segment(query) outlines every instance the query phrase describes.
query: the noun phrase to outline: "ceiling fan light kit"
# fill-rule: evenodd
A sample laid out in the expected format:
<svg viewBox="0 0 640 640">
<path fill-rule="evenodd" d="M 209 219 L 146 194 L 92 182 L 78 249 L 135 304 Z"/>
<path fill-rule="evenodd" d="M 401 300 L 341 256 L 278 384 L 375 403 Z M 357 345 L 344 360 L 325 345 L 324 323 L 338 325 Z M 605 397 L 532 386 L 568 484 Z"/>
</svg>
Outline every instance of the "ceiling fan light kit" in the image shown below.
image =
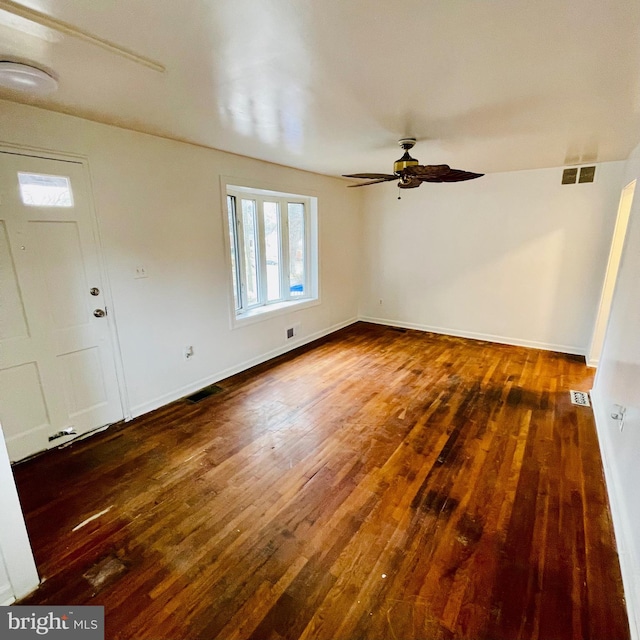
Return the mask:
<svg viewBox="0 0 640 640">
<path fill-rule="evenodd" d="M 439 165 L 420 165 L 417 160 L 409 156 L 409 151 L 416 143 L 416 138 L 403 138 L 398 141 L 399 146 L 404 150 L 403 156 L 394 163 L 394 174 L 371 173 L 343 174 L 343 177 L 364 179 L 368 181 L 359 184 L 349 185 L 351 187 L 358 187 L 390 181 L 399 180 L 397 186 L 401 189 L 417 188 L 424 182 L 456 182 L 469 180 L 481 177 L 483 174 L 454 169 L 445 164 Z"/>
<path fill-rule="evenodd" d="M 37 95 L 45 95 L 56 91 L 58 87 L 58 82 L 52 75 L 36 67 L 26 64 L 9 61 L 0 61 L 0 86 L 9 89 Z"/>
</svg>

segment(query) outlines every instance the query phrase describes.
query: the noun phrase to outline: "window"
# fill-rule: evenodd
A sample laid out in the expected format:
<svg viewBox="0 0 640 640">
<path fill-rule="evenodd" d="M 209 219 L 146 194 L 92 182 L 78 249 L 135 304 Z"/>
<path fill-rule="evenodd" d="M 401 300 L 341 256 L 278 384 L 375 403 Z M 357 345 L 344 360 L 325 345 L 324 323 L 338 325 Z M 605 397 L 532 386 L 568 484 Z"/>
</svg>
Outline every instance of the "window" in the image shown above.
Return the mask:
<svg viewBox="0 0 640 640">
<path fill-rule="evenodd" d="M 317 299 L 316 198 L 264 190 L 249 189 L 245 187 L 227 186 L 227 219 L 232 286 L 236 318 L 249 317 Z"/>
<path fill-rule="evenodd" d="M 70 183 L 68 178 L 63 176 L 58 176 L 24 173 L 18 173 L 18 179 L 22 203 L 28 206 L 51 207 L 73 207 L 73 200 Z"/>
</svg>

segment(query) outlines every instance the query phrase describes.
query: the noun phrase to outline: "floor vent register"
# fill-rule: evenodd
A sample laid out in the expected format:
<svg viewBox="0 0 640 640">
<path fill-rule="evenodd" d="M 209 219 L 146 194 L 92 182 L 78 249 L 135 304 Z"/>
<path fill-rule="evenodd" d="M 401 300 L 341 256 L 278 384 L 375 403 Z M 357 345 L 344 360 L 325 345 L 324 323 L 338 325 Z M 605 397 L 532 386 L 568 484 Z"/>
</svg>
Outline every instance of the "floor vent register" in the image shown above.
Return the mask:
<svg viewBox="0 0 640 640">
<path fill-rule="evenodd" d="M 590 407 L 589 395 L 588 392 L 570 390 L 570 395 L 571 403 L 575 405 L 581 406 Z"/>
</svg>

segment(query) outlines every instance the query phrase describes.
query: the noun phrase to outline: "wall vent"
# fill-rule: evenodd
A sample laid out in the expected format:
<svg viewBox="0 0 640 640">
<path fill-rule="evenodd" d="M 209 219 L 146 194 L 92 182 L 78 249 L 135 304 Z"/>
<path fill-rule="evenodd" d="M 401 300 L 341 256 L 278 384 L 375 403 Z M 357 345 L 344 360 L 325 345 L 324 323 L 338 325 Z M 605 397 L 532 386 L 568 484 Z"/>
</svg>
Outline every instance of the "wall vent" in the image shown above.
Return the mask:
<svg viewBox="0 0 640 640">
<path fill-rule="evenodd" d="M 590 407 L 589 395 L 588 392 L 570 390 L 570 395 L 571 403 L 575 405 L 581 406 Z"/>
<path fill-rule="evenodd" d="M 290 340 L 294 338 L 299 336 L 301 326 L 300 322 L 296 322 L 291 326 L 285 328 L 286 340 Z"/>
<path fill-rule="evenodd" d="M 401 327 L 389 325 L 389 328 L 394 331 L 402 333 L 407 333 L 407 329 L 403 327 Z"/>
<path fill-rule="evenodd" d="M 579 169 L 577 168 L 568 168 L 563 170 L 561 183 L 563 184 L 588 183 L 594 182 L 596 166 L 584 166 Z"/>
<path fill-rule="evenodd" d="M 588 166 L 580 168 L 580 173 L 578 181 L 580 183 L 592 183 L 594 180 L 596 166 Z"/>
<path fill-rule="evenodd" d="M 197 403 L 207 398 L 222 392 L 225 389 L 215 384 L 213 384 L 203 388 L 191 395 L 186 397 L 186 400 L 191 403 Z"/>
</svg>

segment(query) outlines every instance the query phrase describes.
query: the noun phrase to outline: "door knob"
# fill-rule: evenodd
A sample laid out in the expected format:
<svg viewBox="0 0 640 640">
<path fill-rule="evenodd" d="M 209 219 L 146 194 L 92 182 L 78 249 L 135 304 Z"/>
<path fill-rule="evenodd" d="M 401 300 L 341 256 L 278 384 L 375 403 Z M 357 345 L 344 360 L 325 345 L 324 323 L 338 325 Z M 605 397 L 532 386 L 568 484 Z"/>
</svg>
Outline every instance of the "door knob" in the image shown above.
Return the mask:
<svg viewBox="0 0 640 640">
<path fill-rule="evenodd" d="M 101 318 L 106 316 L 106 312 L 104 310 L 100 309 L 95 309 L 93 313 L 94 316 L 98 318 Z"/>
</svg>

